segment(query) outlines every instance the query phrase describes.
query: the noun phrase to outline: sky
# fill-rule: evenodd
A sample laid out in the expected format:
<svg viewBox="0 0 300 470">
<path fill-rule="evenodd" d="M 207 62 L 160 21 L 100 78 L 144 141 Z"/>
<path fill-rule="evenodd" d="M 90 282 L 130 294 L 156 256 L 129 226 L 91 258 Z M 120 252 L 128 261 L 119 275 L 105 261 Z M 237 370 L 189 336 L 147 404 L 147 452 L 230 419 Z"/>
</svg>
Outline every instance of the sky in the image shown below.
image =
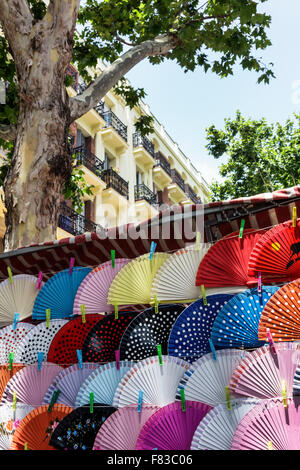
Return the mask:
<svg viewBox="0 0 300 470">
<path fill-rule="evenodd" d="M 224 128 L 224 118 L 233 118 L 238 108 L 245 117 L 257 119 L 264 117 L 270 122 L 282 122 L 300 110 L 300 62 L 299 57 L 300 35 L 300 0 L 270 0 L 263 5 L 263 10 L 272 16 L 272 23 L 267 33 L 273 44 L 264 51 L 258 51 L 257 56 L 261 57 L 265 63 L 274 62 L 273 68 L 276 78 L 271 80 L 269 85 L 257 84 L 258 73 L 243 71 L 240 67 L 236 67 L 234 76 L 222 79 L 209 72 L 205 74 L 201 69 L 186 73 L 175 63 L 168 61 L 160 65 L 153 66 L 145 60 L 127 74 L 132 85 L 145 88 L 147 96 L 144 100 L 149 106 L 154 115 L 174 140 L 199 170 L 209 184 L 214 178 L 221 180 L 217 170 L 222 160 L 216 160 L 206 151 L 206 128 L 213 124 L 218 128 Z"/>
</svg>

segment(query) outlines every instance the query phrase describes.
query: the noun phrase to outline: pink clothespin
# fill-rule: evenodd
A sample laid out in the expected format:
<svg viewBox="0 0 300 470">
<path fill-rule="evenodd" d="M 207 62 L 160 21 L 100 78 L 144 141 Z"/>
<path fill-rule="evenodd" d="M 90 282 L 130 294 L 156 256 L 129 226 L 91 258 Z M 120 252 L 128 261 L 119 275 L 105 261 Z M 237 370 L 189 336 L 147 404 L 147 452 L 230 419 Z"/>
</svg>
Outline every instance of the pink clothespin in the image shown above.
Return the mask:
<svg viewBox="0 0 300 470">
<path fill-rule="evenodd" d="M 40 289 L 42 284 L 42 281 L 43 273 L 40 271 L 38 275 L 37 286 L 36 285 L 37 289 Z"/>
<path fill-rule="evenodd" d="M 120 350 L 115 350 L 116 365 L 116 369 L 119 370 L 120 368 Z"/>
<path fill-rule="evenodd" d="M 271 334 L 270 330 L 267 328 L 266 334 L 268 339 L 268 341 L 270 344 L 271 352 L 272 350 L 273 354 L 277 354 L 274 341 Z"/>
<path fill-rule="evenodd" d="M 70 259 L 69 271 L 69 275 L 73 274 L 72 273 L 72 270 L 75 263 L 75 259 L 76 258 L 72 257 Z"/>
<path fill-rule="evenodd" d="M 259 272 L 258 275 L 258 291 L 260 297 L 262 294 L 262 279 L 261 272 Z"/>
</svg>

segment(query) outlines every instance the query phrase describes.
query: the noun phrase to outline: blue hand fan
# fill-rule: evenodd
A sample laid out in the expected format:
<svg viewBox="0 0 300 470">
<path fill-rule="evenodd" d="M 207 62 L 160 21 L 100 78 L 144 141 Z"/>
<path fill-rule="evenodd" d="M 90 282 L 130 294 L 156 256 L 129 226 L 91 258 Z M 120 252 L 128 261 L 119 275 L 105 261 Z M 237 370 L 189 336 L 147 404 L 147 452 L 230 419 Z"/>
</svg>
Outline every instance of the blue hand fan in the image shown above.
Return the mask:
<svg viewBox="0 0 300 470">
<path fill-rule="evenodd" d="M 263 346 L 266 342 L 258 340 L 258 330 L 260 318 L 263 310 L 266 304 L 274 293 L 278 290 L 278 286 L 263 286 L 262 291 L 260 296 L 257 288 L 247 290 L 235 296 L 221 309 L 216 318 L 212 328 L 211 339 L 215 346 L 226 348 L 236 347 L 253 348 Z"/>
<path fill-rule="evenodd" d="M 207 296 L 207 305 L 204 305 L 203 299 L 199 299 L 187 307 L 177 318 L 173 326 L 169 337 L 168 348 L 168 355 L 180 357 L 190 362 L 193 362 L 205 354 L 211 351 L 209 344 L 212 326 L 218 313 L 223 307 L 233 296 L 229 294 L 218 294 Z"/>
<path fill-rule="evenodd" d="M 52 277 L 44 284 L 36 298 L 33 309 L 32 318 L 38 320 L 46 320 L 46 310 L 50 308 L 51 314 L 51 319 L 64 318 L 71 317 L 73 314 L 73 303 L 78 288 L 82 281 L 91 270 L 91 268 L 79 267 L 73 267 L 71 275 L 69 273 L 69 269 L 64 270 L 56 274 Z"/>
</svg>

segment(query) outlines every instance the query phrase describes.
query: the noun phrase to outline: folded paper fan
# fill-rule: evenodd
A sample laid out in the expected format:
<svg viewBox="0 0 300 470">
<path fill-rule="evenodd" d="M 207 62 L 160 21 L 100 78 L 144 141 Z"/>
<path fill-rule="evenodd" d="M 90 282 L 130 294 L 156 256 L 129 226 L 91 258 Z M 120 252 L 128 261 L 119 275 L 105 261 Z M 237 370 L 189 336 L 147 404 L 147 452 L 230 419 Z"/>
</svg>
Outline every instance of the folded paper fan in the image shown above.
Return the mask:
<svg viewBox="0 0 300 470">
<path fill-rule="evenodd" d="M 43 404 L 51 403 L 51 399 L 55 390 L 59 390 L 60 392 L 56 401 L 57 403 L 64 404 L 68 406 L 75 407 L 75 403 L 76 397 L 81 386 L 84 382 L 87 377 L 98 367 L 98 364 L 92 363 L 82 363 L 82 367 L 79 366 L 79 364 L 74 364 L 68 368 L 64 369 L 54 378 L 45 395 L 43 399 Z"/>
<path fill-rule="evenodd" d="M 194 245 L 185 249 L 178 250 L 169 257 L 164 262 L 157 272 L 153 281 L 151 295 L 152 300 L 157 296 L 158 302 L 169 302 L 188 301 L 195 300 L 201 296 L 201 288 L 196 286 L 195 285 L 195 279 L 199 265 L 204 256 L 207 252 L 209 248 L 210 244 L 201 244 L 198 250 L 196 250 Z"/>
<path fill-rule="evenodd" d="M 25 404 L 21 404 L 17 403 L 14 410 L 12 404 L 0 405 L 0 450 L 9 450 L 12 441 L 13 435 L 18 426 L 22 420 L 28 413 L 32 411 L 33 407 Z"/>
<path fill-rule="evenodd" d="M 276 354 L 274 354 L 269 346 L 265 346 L 251 352 L 242 360 L 233 373 L 230 384 L 230 388 L 233 393 L 239 395 L 263 399 L 281 397 L 284 395 L 284 385 L 286 388 L 286 392 L 288 397 L 292 396 L 293 388 L 293 381 L 297 365 L 300 361 L 300 344 L 292 343 L 278 343 L 276 346 Z"/>
<path fill-rule="evenodd" d="M 293 392 L 294 396 L 299 396 L 300 394 L 300 365 L 298 365 L 295 372 L 293 384 Z"/>
<path fill-rule="evenodd" d="M 227 402 L 226 389 L 229 385 L 232 374 L 242 359 L 247 354 L 245 351 L 232 349 L 230 350 L 224 350 L 216 351 L 216 361 L 212 353 L 208 353 L 193 363 L 193 364 L 186 372 L 179 384 L 176 398 L 180 400 L 181 396 L 181 389 L 184 389 L 185 397 L 187 400 L 198 401 L 214 406 Z"/>
<path fill-rule="evenodd" d="M 207 303 L 205 306 L 203 299 L 198 300 L 187 307 L 183 311 L 177 318 L 173 326 L 169 336 L 168 349 L 168 354 L 172 356 L 177 356 L 189 362 L 193 362 L 204 354 L 210 352 L 209 339 L 210 339 L 212 326 L 217 315 L 221 309 L 232 297 L 233 295 L 225 294 L 207 296 Z"/>
<path fill-rule="evenodd" d="M 47 358 L 49 362 L 53 362 L 59 364 L 72 364 L 78 362 L 77 354 L 77 350 L 82 350 L 84 342 L 88 334 L 94 325 L 104 318 L 104 316 L 96 314 L 87 314 L 83 323 L 83 318 L 79 316 L 68 321 L 58 331 L 53 338 L 49 349 Z"/>
<path fill-rule="evenodd" d="M 186 401 L 185 404 L 186 409 L 182 412 L 182 404 L 179 402 L 175 402 L 163 407 L 151 416 L 143 427 L 138 437 L 136 447 L 137 450 L 152 450 L 155 448 L 159 450 L 186 450 L 190 449 L 192 438 L 197 427 L 206 414 L 211 410 L 211 407 L 200 402 Z"/>
<path fill-rule="evenodd" d="M 128 371 L 120 381 L 115 393 L 113 401 L 113 405 L 117 408 L 132 404 L 138 404 L 139 392 L 143 391 L 143 403 L 151 404 L 159 406 L 164 406 L 174 401 L 178 385 L 180 380 L 188 369 L 190 364 L 178 358 L 163 355 L 161 365 L 157 356 L 145 359 L 139 362 Z"/>
<path fill-rule="evenodd" d="M 6 364 L 0 365 L 0 399 L 1 399 L 6 386 L 9 380 L 20 370 L 24 367 L 24 364 L 19 364 L 13 363 L 11 366 L 11 371 L 9 364 Z"/>
<path fill-rule="evenodd" d="M 104 423 L 98 431 L 94 444 L 93 450 L 135 450 L 136 446 L 136 442 L 140 432 L 146 422 L 155 412 L 159 410 L 159 407 L 152 405 L 143 405 L 140 412 L 137 411 L 136 405 L 129 405 L 114 412 Z"/>
<path fill-rule="evenodd" d="M 138 314 L 134 312 L 119 313 L 117 320 L 113 314 L 107 315 L 100 321 L 94 325 L 87 335 L 82 348 L 82 354 L 84 362 L 111 362 L 115 360 L 115 351 L 119 349 L 119 344 L 123 334 L 127 326 L 135 317 Z"/>
<path fill-rule="evenodd" d="M 295 229 L 291 220 L 275 226 L 269 230 L 259 239 L 256 242 L 249 259 L 249 274 L 252 275 L 261 271 L 263 281 L 280 282 L 285 282 L 294 280 L 300 277 L 300 221 L 299 218 Z"/>
<path fill-rule="evenodd" d="M 37 288 L 37 279 L 35 276 L 23 274 L 12 276 L 12 283 L 8 278 L 0 283 L 0 326 L 3 326 L 13 322 L 15 313 L 19 313 L 19 320 L 21 321 L 31 316 L 34 304 L 39 291 Z"/>
<path fill-rule="evenodd" d="M 299 408 L 291 398 L 287 400 L 286 408 L 280 398 L 275 400 L 268 400 L 258 404 L 242 419 L 234 435 L 231 450 L 300 450 L 300 413 Z"/>
<path fill-rule="evenodd" d="M 67 320 L 51 320 L 47 328 L 47 322 L 42 322 L 30 330 L 24 338 L 20 341 L 18 345 L 14 356 L 14 360 L 19 363 L 30 364 L 37 362 L 38 352 L 43 352 L 44 356 L 43 360 L 47 361 L 47 356 L 49 348 L 53 339 L 57 333 L 67 322 Z"/>
<path fill-rule="evenodd" d="M 9 353 L 15 353 L 17 347 L 20 342 L 34 326 L 28 323 L 22 322 L 18 322 L 14 330 L 13 325 L 10 325 L 1 329 L 0 332 L 0 364 L 3 364 L 9 362 Z"/>
<path fill-rule="evenodd" d="M 219 347 L 239 347 L 252 348 L 261 346 L 266 342 L 258 340 L 258 333 L 260 317 L 264 308 L 278 289 L 278 287 L 270 287 L 263 286 L 260 294 L 257 288 L 250 289 L 233 297 L 219 312 L 215 320 L 212 328 L 211 337 L 212 342 Z"/>
<path fill-rule="evenodd" d="M 73 314 L 81 314 L 81 305 L 85 305 L 87 314 L 98 313 L 109 313 L 114 311 L 114 306 L 107 304 L 107 295 L 112 281 L 118 273 L 130 260 L 120 258 L 115 260 L 115 266 L 112 268 L 112 261 L 108 261 L 100 265 L 94 269 L 84 278 L 77 291 L 74 302 L 73 309 Z"/>
<path fill-rule="evenodd" d="M 36 407 L 41 405 L 45 394 L 53 380 L 62 370 L 61 366 L 49 363 L 43 363 L 40 371 L 37 364 L 33 364 L 25 367 L 15 374 L 8 382 L 2 395 L 1 404 L 9 403 L 13 403 L 14 391 L 16 394 L 17 403 L 18 402 L 24 403 Z"/>
<path fill-rule="evenodd" d="M 263 310 L 260 320 L 258 332 L 259 339 L 263 341 L 268 341 L 267 330 L 269 329 L 274 341 L 300 341 L 300 281 L 296 280 L 281 287 L 272 297 Z"/>
<path fill-rule="evenodd" d="M 50 443 L 51 436 L 61 420 L 67 415 L 71 413 L 73 409 L 67 406 L 59 404 L 55 404 L 49 412 L 48 410 L 48 405 L 38 407 L 34 409 L 21 421 L 14 434 L 10 448 L 10 450 L 24 450 L 26 443 L 28 450 L 56 450 Z"/>
<path fill-rule="evenodd" d="M 113 407 L 94 403 L 93 412 L 90 411 L 90 406 L 77 408 L 60 421 L 58 425 L 55 429 L 51 437 L 50 444 L 59 450 L 92 450 L 96 436 L 101 426 L 106 420 L 115 410 Z"/>
<path fill-rule="evenodd" d="M 114 278 L 108 292 L 107 303 L 114 305 L 117 303 L 119 305 L 148 305 L 151 301 L 151 290 L 154 277 L 162 265 L 170 255 L 167 253 L 154 253 L 150 261 L 148 253 L 132 260 L 124 266 Z"/>
<path fill-rule="evenodd" d="M 75 408 L 79 407 L 89 403 L 90 393 L 94 393 L 94 400 L 98 403 L 105 403 L 111 405 L 113 402 L 114 395 L 117 387 L 122 377 L 133 367 L 134 363 L 127 361 L 119 361 L 119 368 L 116 367 L 116 362 L 108 363 L 109 364 L 99 365 L 97 369 L 91 373 L 81 385 L 78 392 L 75 402 Z"/>
<path fill-rule="evenodd" d="M 238 286 L 251 286 L 257 284 L 257 279 L 253 276 L 248 276 L 248 261 L 253 248 L 256 242 L 261 236 L 263 232 L 258 232 L 251 229 L 244 230 L 243 237 L 239 239 L 239 232 L 235 232 L 223 238 L 212 245 L 200 264 L 196 276 L 196 285 L 199 286 L 203 285 L 207 288 L 215 287 Z"/>
<path fill-rule="evenodd" d="M 153 356 L 157 354 L 157 345 L 161 346 L 162 354 L 167 354 L 167 349 L 169 335 L 174 323 L 178 316 L 183 310 L 184 306 L 175 304 L 171 305 L 158 305 L 158 313 L 155 313 L 155 308 L 149 308 L 140 313 L 129 325 L 126 329 L 120 343 L 120 355 L 121 359 L 125 359 L 139 361 L 147 357 Z"/>
<path fill-rule="evenodd" d="M 33 319 L 44 320 L 46 319 L 46 310 L 50 308 L 51 314 L 51 318 L 64 318 L 72 316 L 74 299 L 78 288 L 85 277 L 91 270 L 91 268 L 81 267 L 73 267 L 71 275 L 68 269 L 64 270 L 57 273 L 48 280 L 41 289 L 35 301 L 32 315 Z"/>
<path fill-rule="evenodd" d="M 230 409 L 228 409 L 227 405 L 221 404 L 212 409 L 202 420 L 196 430 L 192 439 L 191 450 L 230 450 L 231 448 L 233 437 L 238 425 L 244 417 L 258 402 L 257 400 L 248 398 L 246 399 L 230 400 Z"/>
</svg>

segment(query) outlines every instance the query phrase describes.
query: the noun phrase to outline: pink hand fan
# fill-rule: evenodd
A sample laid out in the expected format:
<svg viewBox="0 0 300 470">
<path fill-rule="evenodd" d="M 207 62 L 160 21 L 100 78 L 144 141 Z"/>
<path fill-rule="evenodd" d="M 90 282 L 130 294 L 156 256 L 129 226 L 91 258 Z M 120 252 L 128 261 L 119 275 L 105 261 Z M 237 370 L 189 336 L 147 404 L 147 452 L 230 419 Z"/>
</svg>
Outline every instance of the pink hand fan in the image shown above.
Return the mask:
<svg viewBox="0 0 300 470">
<path fill-rule="evenodd" d="M 1 329 L 0 332 L 0 363 L 3 364 L 9 362 L 9 353 L 15 353 L 18 346 L 21 341 L 34 326 L 28 323 L 22 322 L 18 322 L 14 330 L 13 325 L 10 325 Z"/>
<path fill-rule="evenodd" d="M 150 417 L 142 429 L 138 437 L 136 447 L 137 450 L 152 450 L 156 448 L 159 450 L 189 450 L 196 429 L 203 417 L 213 408 L 208 405 L 199 402 L 187 401 L 185 403 L 186 410 L 182 411 L 182 402 L 174 402 L 162 408 Z"/>
<path fill-rule="evenodd" d="M 159 410 L 159 407 L 152 405 L 143 405 L 140 412 L 137 411 L 137 405 L 130 405 L 116 411 L 111 415 L 107 419 L 100 428 L 95 440 L 93 450 L 135 450 L 136 442 L 140 432 L 146 422 L 155 412 Z"/>
</svg>

